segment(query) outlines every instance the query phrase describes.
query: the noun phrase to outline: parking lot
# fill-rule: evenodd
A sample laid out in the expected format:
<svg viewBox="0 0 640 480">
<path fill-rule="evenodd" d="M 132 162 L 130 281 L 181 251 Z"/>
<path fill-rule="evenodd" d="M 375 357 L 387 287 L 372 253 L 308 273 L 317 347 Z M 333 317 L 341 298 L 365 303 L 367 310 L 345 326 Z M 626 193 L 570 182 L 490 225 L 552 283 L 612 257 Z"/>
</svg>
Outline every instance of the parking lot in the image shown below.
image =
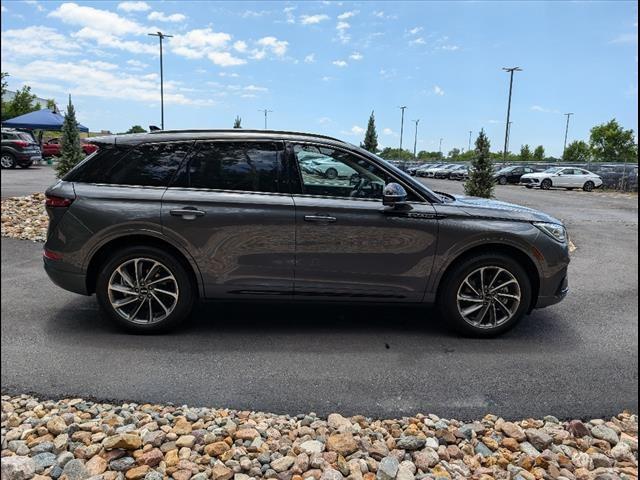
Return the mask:
<svg viewBox="0 0 640 480">
<path fill-rule="evenodd" d="M 465 339 L 450 333 L 434 310 L 414 307 L 355 307 L 351 306 L 212 304 L 200 308 L 189 323 L 172 335 L 143 337 L 123 334 L 100 318 L 94 298 L 77 296 L 53 286 L 42 269 L 41 244 L 2 238 L 2 385 L 6 393 L 32 392 L 50 397 L 83 395 L 104 399 L 219 405 L 276 412 L 361 413 L 374 416 L 392 416 L 426 412 L 468 418 L 491 412 L 508 417 L 541 416 L 551 412 L 561 417 L 589 417 L 613 415 L 623 408 L 637 410 L 638 326 L 637 282 L 638 214 L 637 196 L 616 193 L 526 189 L 518 186 L 496 187 L 496 198 L 543 210 L 565 221 L 576 248 L 570 268 L 571 293 L 563 303 L 534 313 L 508 334 L 492 340 Z M 48 166 L 28 170 L 2 171 L 2 196 L 22 194 L 42 189 L 55 178 Z M 461 194 L 463 183 L 445 180 L 422 180 L 436 190 Z"/>
</svg>

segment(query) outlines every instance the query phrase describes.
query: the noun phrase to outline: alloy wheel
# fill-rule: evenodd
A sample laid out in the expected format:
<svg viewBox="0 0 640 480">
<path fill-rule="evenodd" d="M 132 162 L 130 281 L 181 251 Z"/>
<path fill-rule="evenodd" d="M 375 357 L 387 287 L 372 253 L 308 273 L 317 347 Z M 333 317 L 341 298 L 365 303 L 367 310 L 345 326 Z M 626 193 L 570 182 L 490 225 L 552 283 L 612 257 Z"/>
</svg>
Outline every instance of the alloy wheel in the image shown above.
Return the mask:
<svg viewBox="0 0 640 480">
<path fill-rule="evenodd" d="M 2 155 L 0 158 L 0 166 L 3 168 L 12 168 L 14 165 L 14 160 L 12 156 L 8 155 Z"/>
<path fill-rule="evenodd" d="M 177 305 L 179 294 L 179 290 L 177 280 L 171 271 L 159 261 L 148 258 L 133 258 L 125 261 L 114 270 L 108 282 L 108 297 L 112 307 L 121 317 L 130 322 L 137 324 L 150 324 L 160 322 L 169 316 Z"/>
<path fill-rule="evenodd" d="M 463 320 L 475 328 L 492 329 L 500 326 L 511 320 L 520 306 L 521 298 L 520 284 L 513 274 L 504 268 L 496 266 L 485 266 L 476 269 L 466 276 L 459 288 L 457 294 L 457 308 Z"/>
<path fill-rule="evenodd" d="M 583 189 L 584 191 L 589 192 L 593 191 L 594 187 L 594 186 L 593 182 L 589 181 L 584 184 Z"/>
</svg>

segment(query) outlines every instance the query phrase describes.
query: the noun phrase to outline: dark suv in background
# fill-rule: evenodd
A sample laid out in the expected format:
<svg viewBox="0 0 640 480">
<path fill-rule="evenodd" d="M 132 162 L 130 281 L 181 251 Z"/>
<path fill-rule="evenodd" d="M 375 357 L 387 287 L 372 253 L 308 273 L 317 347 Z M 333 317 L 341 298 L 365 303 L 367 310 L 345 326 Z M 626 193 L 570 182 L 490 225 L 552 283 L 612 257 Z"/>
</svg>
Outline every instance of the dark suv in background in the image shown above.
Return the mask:
<svg viewBox="0 0 640 480">
<path fill-rule="evenodd" d="M 1 148 L 0 165 L 2 169 L 15 168 L 17 165 L 23 168 L 27 168 L 33 164 L 33 162 L 42 160 L 41 151 L 38 144 L 31 134 L 13 129 L 2 128 L 1 133 L 2 137 L 1 142 Z"/>
<path fill-rule="evenodd" d="M 561 221 L 531 209 L 495 201 L 437 193 L 368 151 L 329 137 L 289 132 L 239 130 L 166 131 L 92 139 L 100 148 L 46 191 L 46 207 L 51 220 L 44 250 L 44 267 L 52 280 L 65 289 L 85 295 L 96 293 L 100 306 L 110 318 L 137 332 L 164 330 L 187 318 L 196 299 L 234 300 L 265 299 L 338 302 L 438 304 L 449 324 L 468 335 L 491 336 L 509 329 L 529 311 L 559 302 L 567 293 L 568 239 Z M 336 163 L 345 174 L 330 179 L 302 166 L 310 155 L 317 161 Z"/>
</svg>

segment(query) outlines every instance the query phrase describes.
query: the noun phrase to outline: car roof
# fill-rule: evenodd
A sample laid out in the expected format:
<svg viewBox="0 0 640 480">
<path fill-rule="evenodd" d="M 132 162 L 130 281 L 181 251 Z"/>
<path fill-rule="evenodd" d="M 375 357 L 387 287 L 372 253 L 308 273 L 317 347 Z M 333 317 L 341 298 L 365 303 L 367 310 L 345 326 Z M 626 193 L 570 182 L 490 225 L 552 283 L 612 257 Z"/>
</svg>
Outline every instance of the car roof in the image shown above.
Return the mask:
<svg viewBox="0 0 640 480">
<path fill-rule="evenodd" d="M 114 135 L 87 138 L 91 143 L 116 144 L 123 144 L 136 145 L 141 143 L 198 140 L 269 140 L 311 142 L 322 142 L 344 147 L 355 147 L 351 144 L 329 136 L 308 133 L 288 131 L 270 130 L 235 129 L 194 129 L 190 130 L 158 130 L 147 133 Z"/>
</svg>

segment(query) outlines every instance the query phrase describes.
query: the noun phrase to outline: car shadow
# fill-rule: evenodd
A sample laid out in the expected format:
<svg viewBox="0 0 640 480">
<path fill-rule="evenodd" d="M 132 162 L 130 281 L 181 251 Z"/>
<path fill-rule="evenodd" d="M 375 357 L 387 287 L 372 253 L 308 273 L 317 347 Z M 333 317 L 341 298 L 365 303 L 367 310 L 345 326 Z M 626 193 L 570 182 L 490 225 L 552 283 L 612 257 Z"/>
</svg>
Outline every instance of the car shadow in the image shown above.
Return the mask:
<svg viewBox="0 0 640 480">
<path fill-rule="evenodd" d="M 65 307 L 52 313 L 45 326 L 52 341 L 70 345 L 80 342 L 101 348 L 108 344 L 109 348 L 124 349 L 166 350 L 169 344 L 172 351 L 200 353 L 263 351 L 285 354 L 289 352 L 367 352 L 385 350 L 420 356 L 435 352 L 455 353 L 460 350 L 482 354 L 494 355 L 496 351 L 530 353 L 569 351 L 579 348 L 581 341 L 577 332 L 564 321 L 559 320 L 552 310 L 535 311 L 512 330 L 496 338 L 485 339 L 465 338 L 450 329 L 436 309 L 421 306 L 288 303 L 205 303 L 196 307 L 192 315 L 186 322 L 170 333 L 154 335 L 130 335 L 101 315 L 93 298 L 72 299 Z"/>
</svg>

